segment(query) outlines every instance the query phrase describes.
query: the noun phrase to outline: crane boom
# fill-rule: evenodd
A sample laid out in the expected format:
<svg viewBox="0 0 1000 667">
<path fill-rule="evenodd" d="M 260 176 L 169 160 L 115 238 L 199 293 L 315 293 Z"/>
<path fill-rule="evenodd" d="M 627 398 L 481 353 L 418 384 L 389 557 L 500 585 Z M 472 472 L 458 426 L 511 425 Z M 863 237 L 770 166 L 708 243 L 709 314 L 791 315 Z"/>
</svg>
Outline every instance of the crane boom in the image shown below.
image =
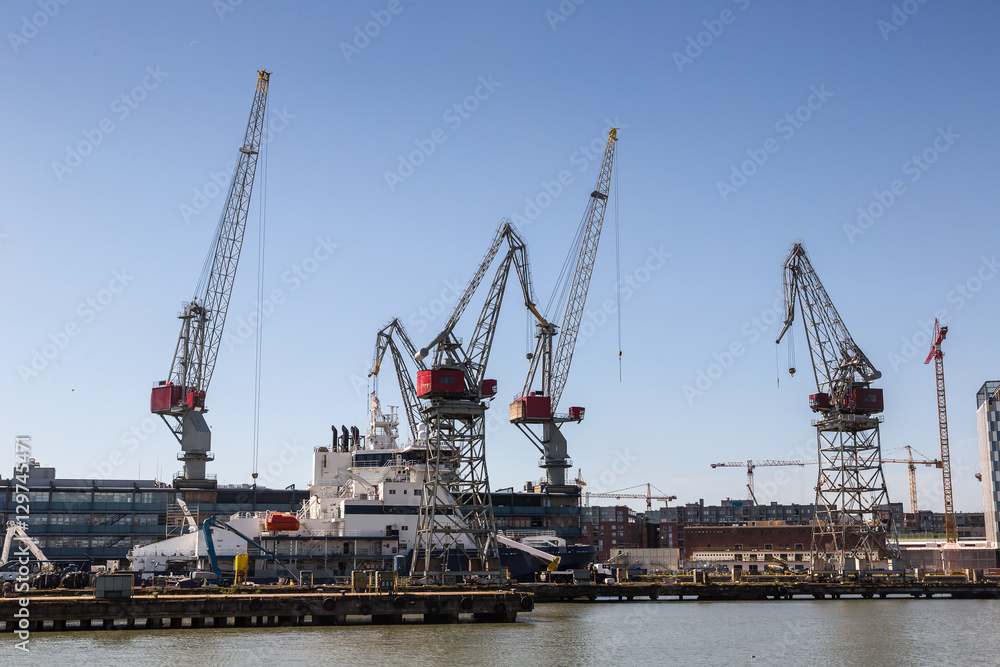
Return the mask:
<svg viewBox="0 0 1000 667">
<path fill-rule="evenodd" d="M 467 369 L 471 386 L 479 386 L 483 380 L 496 328 L 497 321 L 509 271 L 512 264 L 518 277 L 525 306 L 541 324 L 547 323 L 537 309 L 533 293 L 526 245 L 509 220 L 504 220 L 498 233 L 508 240 L 508 252 L 499 266 L 467 349 Z"/>
<path fill-rule="evenodd" d="M 369 375 L 377 377 L 387 348 L 392 357 L 412 438 L 415 441 L 419 439 L 418 425 L 424 422 L 412 375 L 407 371 L 406 358 L 414 359 L 418 370 L 425 370 L 423 361 L 415 359 L 415 348 L 404 327 L 398 318 L 394 318 L 378 332 L 376 341 L 373 368 Z M 397 338 L 401 341 L 407 352 L 406 357 L 402 354 L 395 342 Z"/>
<path fill-rule="evenodd" d="M 224 209 L 205 265 L 193 298 L 185 307 L 179 318 L 182 322 L 168 380 L 160 382 L 153 390 L 150 410 L 163 418 L 182 447 L 182 454 L 177 458 L 185 463 L 181 479 L 196 486 L 206 486 L 205 465 L 211 458 L 211 433 L 201 413 L 205 411 L 205 396 L 213 374 L 222 338 L 224 326 L 241 250 L 264 124 L 270 73 L 260 69 L 248 123 Z"/>
<path fill-rule="evenodd" d="M 546 486 L 565 486 L 565 469 L 573 465 L 567 454 L 567 443 L 559 428 L 560 423 L 583 420 L 584 408 L 571 408 L 567 416 L 557 416 L 556 411 L 566 384 L 593 271 L 610 189 L 617 133 L 617 129 L 611 127 L 595 188 L 590 196 L 577 238 L 580 244 L 569 289 L 564 315 L 560 326 L 539 319 L 536 345 L 521 394 L 510 406 L 510 421 L 516 424 L 542 454 L 539 464 L 546 472 Z M 541 368 L 541 391 L 532 391 L 532 386 Z M 532 431 L 528 424 L 542 424 L 541 437 Z M 558 331 L 559 335 L 554 350 L 552 345 Z"/>
<path fill-rule="evenodd" d="M 208 279 L 199 281 L 205 286 L 185 309 L 191 311 L 193 331 L 189 330 L 187 321 L 183 324 L 170 375 L 171 382 L 206 393 L 212 377 L 221 341 L 230 298 L 240 255 L 258 157 L 264 122 L 269 79 L 269 73 L 262 70 L 258 74 L 257 86 L 245 135 L 227 197 L 226 203 L 209 256 L 211 264 L 206 266 Z"/>
<path fill-rule="evenodd" d="M 428 356 L 433 348 L 453 337 L 453 332 L 494 260 L 505 239 L 508 243 L 508 258 L 515 253 L 520 254 L 521 259 L 516 263 L 526 306 L 540 321 L 545 321 L 537 310 L 531 291 L 530 274 L 527 264 L 527 253 L 525 244 L 509 219 L 503 219 L 498 227 L 492 242 L 482 259 L 477 269 L 441 332 L 425 347 L 420 349 L 416 355 L 417 360 L 422 360 Z M 481 318 L 477 329 L 483 327 Z M 495 299 L 501 297 L 491 291 Z M 504 272 L 502 281 L 506 281 L 506 272 Z M 502 297 L 502 289 L 498 294 Z M 500 269 L 496 275 L 500 275 Z"/>
<path fill-rule="evenodd" d="M 866 383 L 879 379 L 881 375 L 855 342 L 814 270 L 802 244 L 795 243 L 785 263 L 783 274 L 786 317 L 776 340 L 778 344 L 794 321 L 796 300 L 800 303 L 806 321 L 805 326 L 818 391 L 829 394 L 833 399 L 844 399 L 849 388 L 858 381 Z"/>
<path fill-rule="evenodd" d="M 934 339 L 929 353 L 924 363 L 928 363 L 933 359 L 935 363 L 937 403 L 943 484 L 946 541 L 950 543 L 957 543 L 957 529 L 954 510 L 952 483 L 950 465 L 950 451 L 948 431 L 943 359 L 944 354 L 941 345 L 948 332 L 948 326 L 941 327 L 939 321 L 935 319 Z"/>
<path fill-rule="evenodd" d="M 623 498 L 632 499 L 645 499 L 647 511 L 652 511 L 652 500 L 658 500 L 667 503 L 672 500 L 676 500 L 677 495 L 667 495 L 660 492 L 663 495 L 653 495 L 652 490 L 653 486 L 647 482 L 645 494 L 626 493 L 627 489 L 611 492 L 598 492 L 592 493 L 588 491 L 585 495 L 585 505 L 589 506 L 591 497 L 598 498 L 612 498 L 619 499 Z M 629 489 L 636 487 L 628 487 Z"/>
<path fill-rule="evenodd" d="M 10 560 L 10 553 L 14 541 L 19 540 L 35 557 L 40 562 L 48 562 L 48 559 L 41 550 L 23 528 L 19 525 L 17 521 L 12 520 L 7 522 L 7 527 L 0 555 L 0 566 L 6 565 Z"/>
<path fill-rule="evenodd" d="M 754 504 L 758 503 L 755 495 L 754 478 L 753 474 L 755 467 L 797 466 L 804 466 L 805 462 L 798 460 L 789 461 L 773 460 L 748 460 L 745 462 L 730 462 L 711 464 L 711 468 L 724 467 L 745 467 L 747 472 L 747 487 L 750 499 Z"/>
<path fill-rule="evenodd" d="M 551 410 L 555 412 L 565 387 L 583 315 L 599 243 L 610 188 L 617 128 L 611 128 L 596 186 L 590 197 L 585 215 L 585 224 L 580 251 L 575 267 L 569 295 L 552 364 L 547 392 L 551 399 Z"/>
</svg>

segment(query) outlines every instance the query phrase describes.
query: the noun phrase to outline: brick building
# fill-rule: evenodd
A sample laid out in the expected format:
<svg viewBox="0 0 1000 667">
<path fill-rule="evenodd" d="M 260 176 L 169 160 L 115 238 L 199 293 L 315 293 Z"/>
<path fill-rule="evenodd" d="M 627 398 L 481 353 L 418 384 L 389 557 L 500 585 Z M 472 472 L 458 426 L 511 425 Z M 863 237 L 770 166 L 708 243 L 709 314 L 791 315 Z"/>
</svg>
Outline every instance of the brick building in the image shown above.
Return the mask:
<svg viewBox="0 0 1000 667">
<path fill-rule="evenodd" d="M 749 574 L 765 573 L 770 569 L 781 569 L 785 567 L 793 571 L 806 569 L 809 565 L 812 534 L 812 526 L 796 524 L 753 523 L 748 525 L 685 526 L 685 545 L 683 558 L 690 565 L 712 566 L 729 571 L 739 570 Z"/>
<path fill-rule="evenodd" d="M 649 544 L 646 516 L 626 506 L 614 506 L 612 507 L 583 507 L 582 517 L 583 544 L 598 546 L 598 559 L 606 560 L 613 549 L 628 548 L 646 548 Z"/>
</svg>

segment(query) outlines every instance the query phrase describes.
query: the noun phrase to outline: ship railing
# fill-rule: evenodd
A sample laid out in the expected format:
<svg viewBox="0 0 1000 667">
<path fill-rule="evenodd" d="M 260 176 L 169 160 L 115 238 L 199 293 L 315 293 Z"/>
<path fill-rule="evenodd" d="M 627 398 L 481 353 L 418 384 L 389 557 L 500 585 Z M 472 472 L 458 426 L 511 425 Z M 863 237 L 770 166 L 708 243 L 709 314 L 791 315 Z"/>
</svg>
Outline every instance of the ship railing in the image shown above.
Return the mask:
<svg viewBox="0 0 1000 667">
<path fill-rule="evenodd" d="M 499 531 L 501 535 L 510 539 L 519 540 L 525 537 L 556 537 L 557 535 L 556 530 L 546 529 L 510 529 Z"/>
<path fill-rule="evenodd" d="M 334 529 L 329 530 L 310 530 L 307 536 L 314 537 L 349 537 L 363 539 L 384 539 L 385 535 L 384 531 L 372 530 L 364 530 L 356 529 L 352 530 Z"/>
</svg>

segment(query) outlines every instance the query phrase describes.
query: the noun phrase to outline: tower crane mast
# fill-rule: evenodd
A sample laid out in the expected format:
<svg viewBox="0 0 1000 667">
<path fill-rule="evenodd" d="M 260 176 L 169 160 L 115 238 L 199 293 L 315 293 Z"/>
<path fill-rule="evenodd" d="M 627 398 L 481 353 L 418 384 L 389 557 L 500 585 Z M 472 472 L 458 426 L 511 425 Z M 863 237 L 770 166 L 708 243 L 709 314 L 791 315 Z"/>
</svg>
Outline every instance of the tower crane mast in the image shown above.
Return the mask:
<svg viewBox="0 0 1000 667">
<path fill-rule="evenodd" d="M 937 405 L 941 451 L 946 539 L 949 543 L 957 543 L 957 530 L 954 509 L 950 463 L 950 451 L 948 431 L 946 402 L 942 344 L 948 332 L 948 326 L 941 327 L 939 321 L 935 318 L 934 340 L 928 355 L 924 363 L 927 364 L 933 359 L 935 363 L 936 379 Z"/>
<path fill-rule="evenodd" d="M 181 446 L 183 452 L 177 456 L 184 464 L 183 472 L 175 478 L 175 487 L 213 488 L 216 480 L 206 478 L 205 465 L 214 458 L 211 452 L 211 434 L 204 416 L 206 394 L 214 371 L 243 240 L 265 118 L 270 73 L 260 69 L 243 144 L 214 240 L 194 297 L 185 307 L 179 318 L 182 323 L 168 380 L 161 381 L 152 389 L 151 412 L 161 416 Z"/>
<path fill-rule="evenodd" d="M 538 465 L 546 472 L 546 486 L 565 486 L 565 470 L 573 465 L 568 456 L 566 439 L 559 426 L 568 421 L 582 421 L 584 408 L 572 407 L 567 415 L 557 415 L 556 411 L 567 381 L 596 258 L 611 182 L 617 130 L 611 127 L 595 188 L 591 193 L 581 226 L 579 253 L 575 263 L 564 314 L 560 326 L 540 320 L 538 324 L 537 342 L 521 394 L 510 406 L 510 419 L 533 443 L 543 456 Z M 542 424 L 542 433 L 540 437 L 530 429 L 530 424 Z M 540 391 L 531 391 L 540 368 Z"/>
<path fill-rule="evenodd" d="M 812 545 L 814 572 L 826 560 L 841 573 L 872 562 L 899 555 L 894 522 L 886 516 L 889 500 L 882 468 L 878 413 L 884 409 L 882 391 L 869 385 L 882 376 L 853 339 L 811 264 L 802 245 L 795 243 L 785 261 L 783 269 L 786 318 L 775 343 L 779 343 L 794 321 L 796 304 L 801 308 L 817 389 L 810 397 L 810 406 L 819 416 L 813 423 L 817 430 L 818 478 L 816 489 L 816 522 L 814 526 Z"/>
</svg>

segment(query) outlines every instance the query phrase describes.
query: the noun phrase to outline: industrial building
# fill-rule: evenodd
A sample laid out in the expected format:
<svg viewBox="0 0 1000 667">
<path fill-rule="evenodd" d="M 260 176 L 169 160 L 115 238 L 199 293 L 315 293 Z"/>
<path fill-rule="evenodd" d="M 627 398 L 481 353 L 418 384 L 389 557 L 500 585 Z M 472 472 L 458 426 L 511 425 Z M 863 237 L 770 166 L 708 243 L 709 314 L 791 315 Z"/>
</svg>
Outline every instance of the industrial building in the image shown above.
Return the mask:
<svg viewBox="0 0 1000 667">
<path fill-rule="evenodd" d="M 977 416 L 985 521 L 985 534 L 988 544 L 993 548 L 1000 548 L 1000 481 L 1000 408 L 997 403 L 1000 398 L 1000 381 L 986 381 L 977 393 Z"/>
<path fill-rule="evenodd" d="M 731 572 L 741 571 L 748 574 L 760 574 L 776 570 L 799 572 L 808 568 L 811 558 L 811 544 L 813 529 L 811 525 L 756 522 L 746 525 L 687 526 L 685 532 L 684 560 L 690 565 L 710 566 L 722 571 Z"/>
<path fill-rule="evenodd" d="M 581 544 L 583 539 L 582 510 L 580 503 L 580 487 L 575 485 L 552 486 L 528 484 L 523 492 L 515 492 L 512 487 L 492 491 L 490 495 L 497 529 L 504 532 L 525 535 L 544 533 L 565 539 L 569 544 Z"/>
<path fill-rule="evenodd" d="M 921 569 L 927 572 L 945 574 L 962 573 L 966 570 L 992 570 L 998 566 L 998 553 L 996 549 L 989 547 L 986 540 L 981 539 L 975 540 L 961 539 L 956 542 L 949 542 L 945 539 L 923 539 L 901 538 L 899 542 L 900 551 L 907 568 Z"/>
<path fill-rule="evenodd" d="M 162 540 L 173 532 L 177 533 L 184 520 L 183 512 L 176 501 L 180 492 L 171 485 L 155 480 L 106 480 L 58 478 L 54 467 L 43 467 L 33 460 L 29 460 L 27 531 L 50 560 L 91 558 L 99 562 L 110 559 L 124 559 L 130 549 Z M 189 505 L 189 510 L 197 522 L 215 514 L 225 518 L 239 511 L 296 511 L 308 497 L 307 490 L 256 488 L 246 485 L 222 486 L 210 490 L 210 502 Z M 0 480 L 0 520 L 6 521 L 24 518 L 23 510 L 18 514 L 15 488 L 19 483 L 12 479 Z"/>
</svg>

